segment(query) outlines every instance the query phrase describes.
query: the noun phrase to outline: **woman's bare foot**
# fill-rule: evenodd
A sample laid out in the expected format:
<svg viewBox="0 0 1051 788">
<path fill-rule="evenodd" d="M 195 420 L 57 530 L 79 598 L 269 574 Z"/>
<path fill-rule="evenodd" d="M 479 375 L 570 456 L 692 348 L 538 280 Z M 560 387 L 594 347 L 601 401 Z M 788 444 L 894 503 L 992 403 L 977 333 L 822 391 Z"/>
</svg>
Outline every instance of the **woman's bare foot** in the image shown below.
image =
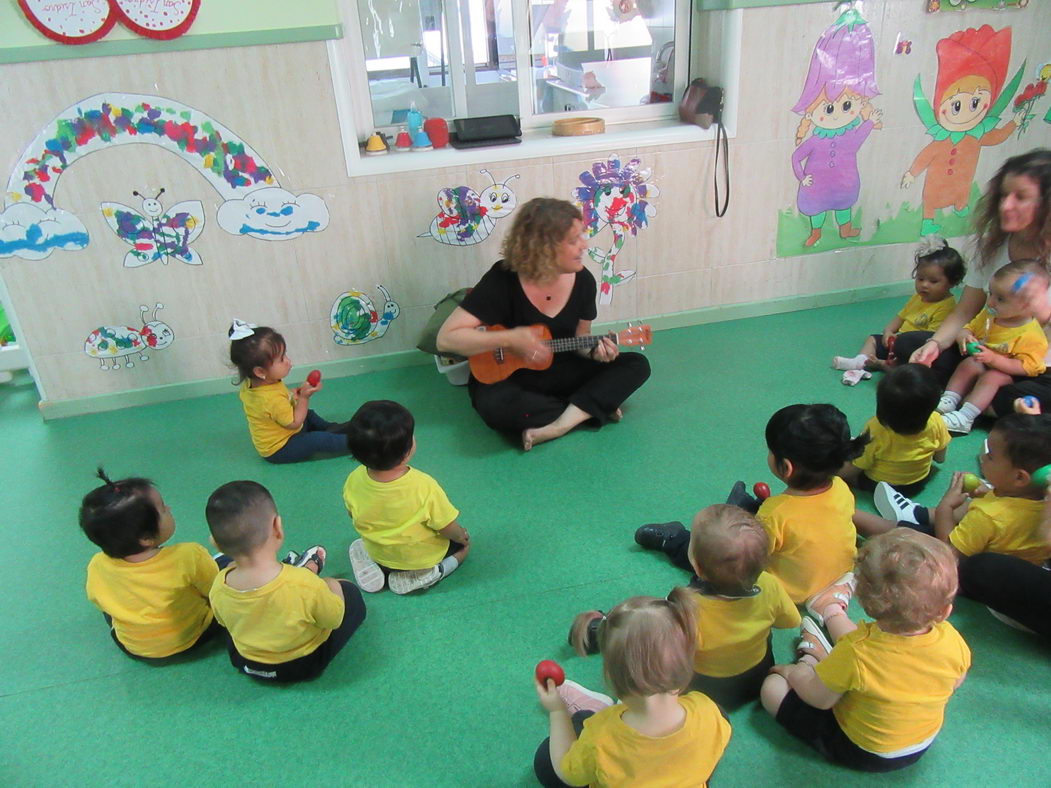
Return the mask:
<svg viewBox="0 0 1051 788">
<path fill-rule="evenodd" d="M 522 433 L 522 442 L 523 450 L 528 452 L 535 446 L 561 437 L 583 422 L 590 418 L 589 414 L 571 403 L 560 416 L 553 422 L 545 426 L 525 429 Z"/>
<path fill-rule="evenodd" d="M 610 421 L 615 422 L 620 422 L 623 418 L 623 412 L 621 408 L 617 408 L 610 416 Z"/>
</svg>

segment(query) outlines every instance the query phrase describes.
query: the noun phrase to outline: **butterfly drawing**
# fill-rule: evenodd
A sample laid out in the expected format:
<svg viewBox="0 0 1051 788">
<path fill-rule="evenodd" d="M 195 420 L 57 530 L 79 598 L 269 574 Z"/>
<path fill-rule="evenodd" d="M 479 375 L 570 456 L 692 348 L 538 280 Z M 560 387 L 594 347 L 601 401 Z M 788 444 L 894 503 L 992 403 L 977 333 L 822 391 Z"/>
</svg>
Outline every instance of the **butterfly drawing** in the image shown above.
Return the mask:
<svg viewBox="0 0 1051 788">
<path fill-rule="evenodd" d="M 143 266 L 158 260 L 167 265 L 171 257 L 190 265 L 200 265 L 204 262 L 190 245 L 200 234 L 204 227 L 204 211 L 201 201 L 183 201 L 165 211 L 158 198 L 166 191 L 162 188 L 154 198 L 147 198 L 134 190 L 133 195 L 142 198 L 141 212 L 119 203 L 105 202 L 101 204 L 102 216 L 119 238 L 133 248 L 125 256 L 123 265 L 130 268 Z"/>
</svg>

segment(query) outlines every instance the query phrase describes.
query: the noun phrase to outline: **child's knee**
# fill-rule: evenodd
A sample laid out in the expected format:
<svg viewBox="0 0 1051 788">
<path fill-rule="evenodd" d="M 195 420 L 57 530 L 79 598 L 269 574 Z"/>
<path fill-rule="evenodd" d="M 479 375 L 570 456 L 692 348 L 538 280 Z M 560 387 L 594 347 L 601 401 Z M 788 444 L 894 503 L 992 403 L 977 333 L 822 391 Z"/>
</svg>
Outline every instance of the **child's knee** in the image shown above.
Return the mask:
<svg viewBox="0 0 1051 788">
<path fill-rule="evenodd" d="M 344 598 L 343 588 L 338 580 L 333 578 L 322 578 L 331 591 L 342 599 Z"/>
</svg>

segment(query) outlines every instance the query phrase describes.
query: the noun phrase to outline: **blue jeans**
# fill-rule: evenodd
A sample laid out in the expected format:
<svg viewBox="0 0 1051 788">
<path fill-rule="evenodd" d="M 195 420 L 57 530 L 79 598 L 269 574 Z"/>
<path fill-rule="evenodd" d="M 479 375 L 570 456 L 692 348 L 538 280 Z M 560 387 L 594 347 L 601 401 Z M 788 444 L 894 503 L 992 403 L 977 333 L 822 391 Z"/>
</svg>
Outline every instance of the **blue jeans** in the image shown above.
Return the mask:
<svg viewBox="0 0 1051 788">
<path fill-rule="evenodd" d="M 331 431 L 342 426 L 328 422 L 317 415 L 315 411 L 309 410 L 301 431 L 291 437 L 283 447 L 273 454 L 265 458 L 268 462 L 279 464 L 298 462 L 311 459 L 318 455 L 342 455 L 348 453 L 346 435 Z"/>
</svg>

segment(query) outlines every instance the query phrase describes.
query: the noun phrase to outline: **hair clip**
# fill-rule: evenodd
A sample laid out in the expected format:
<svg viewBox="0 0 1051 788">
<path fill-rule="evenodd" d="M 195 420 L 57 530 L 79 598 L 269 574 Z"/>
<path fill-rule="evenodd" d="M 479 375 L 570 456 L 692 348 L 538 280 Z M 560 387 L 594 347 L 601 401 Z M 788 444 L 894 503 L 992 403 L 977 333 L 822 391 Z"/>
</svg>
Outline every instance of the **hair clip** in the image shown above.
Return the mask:
<svg viewBox="0 0 1051 788">
<path fill-rule="evenodd" d="M 238 340 L 246 338 L 253 335 L 256 324 L 250 323 L 234 318 L 228 331 L 228 335 L 231 340 Z"/>
<path fill-rule="evenodd" d="M 946 239 L 938 235 L 931 234 L 921 238 L 918 244 L 917 251 L 917 256 L 925 256 L 948 247 L 948 243 Z"/>
</svg>

